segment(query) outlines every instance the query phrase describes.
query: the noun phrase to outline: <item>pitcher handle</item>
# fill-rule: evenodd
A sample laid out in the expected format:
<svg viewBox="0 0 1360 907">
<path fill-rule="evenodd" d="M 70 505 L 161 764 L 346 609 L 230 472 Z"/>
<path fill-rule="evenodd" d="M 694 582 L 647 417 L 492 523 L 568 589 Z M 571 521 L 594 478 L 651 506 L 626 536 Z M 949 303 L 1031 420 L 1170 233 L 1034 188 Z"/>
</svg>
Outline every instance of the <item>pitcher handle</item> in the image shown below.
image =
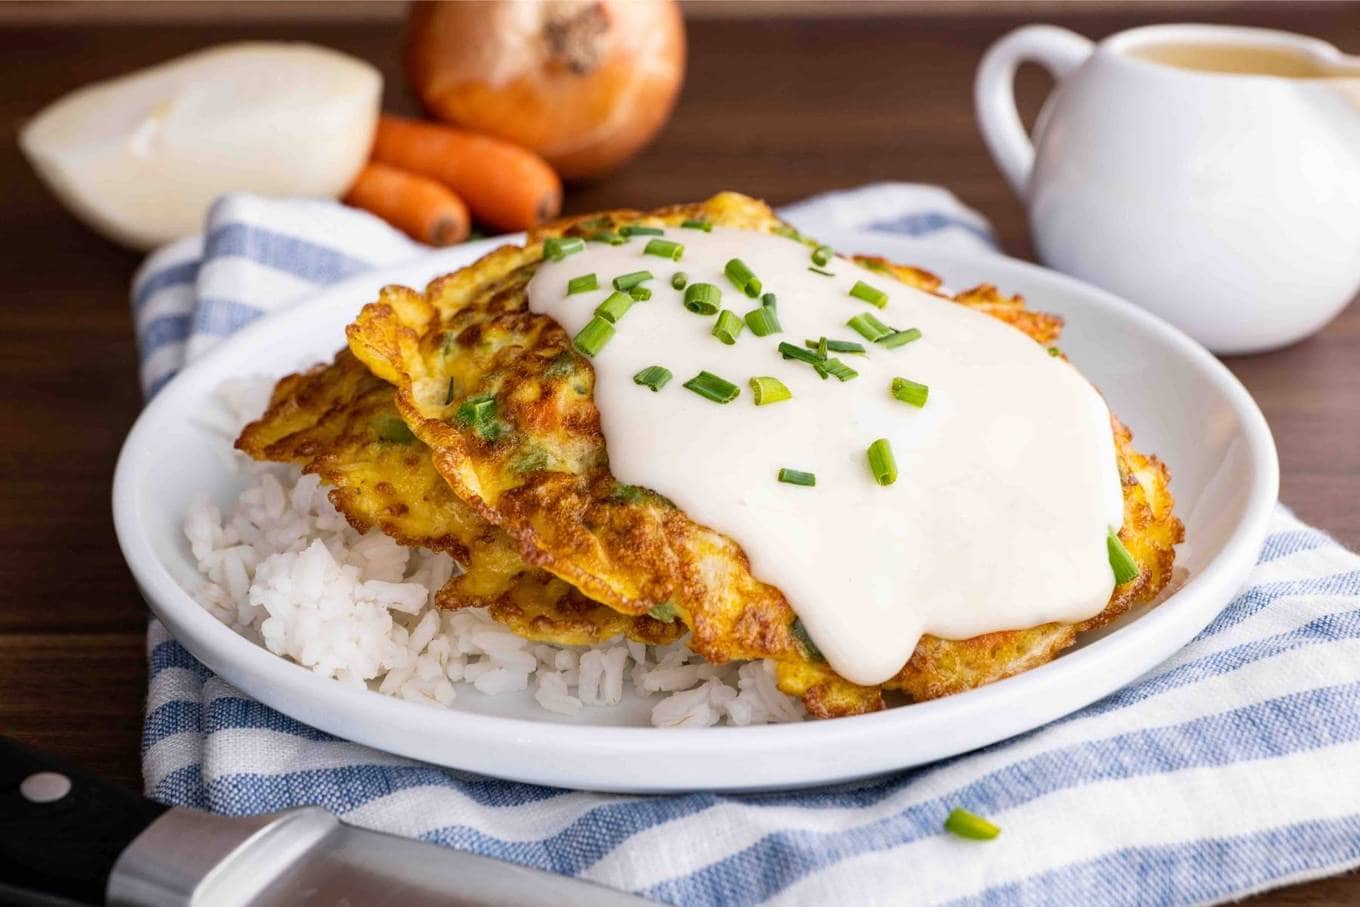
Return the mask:
<svg viewBox="0 0 1360 907">
<path fill-rule="evenodd" d="M 1013 31 L 993 44 L 983 56 L 975 79 L 974 94 L 977 116 L 984 140 L 996 164 L 1015 192 L 1023 198 L 1034 162 L 1034 149 L 1016 108 L 1013 87 L 1014 74 L 1020 63 L 1033 62 L 1042 65 L 1059 81 L 1084 61 L 1093 50 L 1093 42 L 1075 32 L 1054 26 L 1030 25 Z"/>
</svg>

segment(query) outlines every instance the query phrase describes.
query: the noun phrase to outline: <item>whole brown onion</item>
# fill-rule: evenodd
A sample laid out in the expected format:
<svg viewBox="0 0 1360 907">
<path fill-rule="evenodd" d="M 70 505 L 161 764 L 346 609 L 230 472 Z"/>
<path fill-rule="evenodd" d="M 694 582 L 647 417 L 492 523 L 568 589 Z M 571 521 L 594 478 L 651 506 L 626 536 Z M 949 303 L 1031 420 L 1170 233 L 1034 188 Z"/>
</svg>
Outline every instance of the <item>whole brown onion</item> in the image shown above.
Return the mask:
<svg viewBox="0 0 1360 907">
<path fill-rule="evenodd" d="M 468 2 L 417 2 L 412 6 L 407 25 L 404 59 L 409 80 L 430 114 L 463 127 L 509 140 L 540 153 L 567 179 L 580 180 L 601 176 L 635 155 L 653 138 L 670 114 L 683 79 L 685 46 L 683 22 L 675 0 L 472 0 Z"/>
</svg>

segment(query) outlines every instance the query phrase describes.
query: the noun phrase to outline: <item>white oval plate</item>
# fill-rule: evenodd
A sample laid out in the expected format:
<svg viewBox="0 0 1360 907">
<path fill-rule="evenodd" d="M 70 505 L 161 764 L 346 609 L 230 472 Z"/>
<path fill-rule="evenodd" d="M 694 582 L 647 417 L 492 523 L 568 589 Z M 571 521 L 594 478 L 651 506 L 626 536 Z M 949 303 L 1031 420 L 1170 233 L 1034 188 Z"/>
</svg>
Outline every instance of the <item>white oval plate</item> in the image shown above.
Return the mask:
<svg viewBox="0 0 1360 907">
<path fill-rule="evenodd" d="M 1036 266 L 994 255 L 931 249 L 911 240 L 880 234 L 822 235 L 839 249 L 872 252 L 932 269 L 957 288 L 987 281 L 1026 295 L 1034 307 L 1066 317 L 1062 349 L 1105 394 L 1115 412 L 1135 431 L 1138 447 L 1168 462 L 1187 539 L 1177 558 L 1190 577 L 1180 590 L 1155 609 L 1127 616 L 1105 632 L 1036 670 L 963 694 L 847 719 L 771 726 L 657 730 L 647 725 L 648 703 L 631 698 L 615 709 L 587 709 L 572 719 L 544 712 L 526 692 L 486 698 L 463 686 L 452 709 L 445 711 L 343 686 L 268 652 L 234 633 L 194 602 L 189 593 L 201 581 L 180 527 L 192 497 L 201 491 L 227 506 L 241 487 L 221 451 L 221 438 L 196 420 L 226 378 L 254 374 L 279 375 L 330 357 L 343 343 L 343 327 L 384 283 L 414 286 L 471 261 L 495 244 L 485 242 L 439 251 L 420 262 L 351 279 L 240 331 L 167 385 L 133 426 L 118 461 L 113 497 L 116 532 L 133 574 L 152 608 L 179 641 L 218 675 L 275 709 L 332 734 L 401 755 L 497 777 L 564 787 L 629 792 L 765 789 L 844 781 L 937 760 L 1013 736 L 1072 712 L 1121 687 L 1181 648 L 1221 610 L 1254 564 L 1277 493 L 1278 469 L 1273 441 L 1262 415 L 1243 387 L 1209 353 L 1166 323 L 1102 291 Z"/>
</svg>

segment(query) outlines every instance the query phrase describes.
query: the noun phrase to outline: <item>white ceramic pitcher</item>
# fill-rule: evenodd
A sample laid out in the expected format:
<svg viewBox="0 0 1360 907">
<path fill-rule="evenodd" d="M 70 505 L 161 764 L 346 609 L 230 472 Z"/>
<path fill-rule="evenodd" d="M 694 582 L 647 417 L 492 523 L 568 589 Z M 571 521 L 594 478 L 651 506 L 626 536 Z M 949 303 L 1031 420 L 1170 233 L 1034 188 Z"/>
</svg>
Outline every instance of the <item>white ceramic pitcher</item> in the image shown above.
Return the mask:
<svg viewBox="0 0 1360 907">
<path fill-rule="evenodd" d="M 1029 26 L 1010 33 L 987 50 L 976 77 L 975 97 L 981 130 L 997 165 L 1026 205 L 1037 247 L 1046 264 L 1122 295 L 1172 322 L 1218 353 L 1247 353 L 1287 345 L 1319 329 L 1360 292 L 1360 60 L 1318 40 L 1276 31 L 1201 25 L 1169 25 L 1132 29 L 1095 44 L 1072 32 L 1051 26 Z M 1042 109 L 1031 144 L 1015 108 L 1012 85 L 1015 68 L 1030 61 L 1048 68 L 1059 84 Z"/>
</svg>

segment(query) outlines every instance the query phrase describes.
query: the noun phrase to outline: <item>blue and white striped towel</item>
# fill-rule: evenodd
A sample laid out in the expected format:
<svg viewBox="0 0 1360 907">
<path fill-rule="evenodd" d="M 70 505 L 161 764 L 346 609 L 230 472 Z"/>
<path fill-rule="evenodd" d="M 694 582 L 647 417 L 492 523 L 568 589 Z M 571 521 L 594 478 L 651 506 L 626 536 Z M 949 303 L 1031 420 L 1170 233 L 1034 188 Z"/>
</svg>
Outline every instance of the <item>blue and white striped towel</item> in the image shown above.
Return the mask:
<svg viewBox="0 0 1360 907">
<path fill-rule="evenodd" d="M 238 814 L 320 803 L 353 822 L 609 884 L 674 904 L 902 904 L 906 903 L 1193 904 L 1233 899 L 1265 888 L 1338 872 L 1360 864 L 1360 559 L 1280 508 L 1249 584 L 1195 642 L 1127 688 L 1059 722 L 981 751 L 858 786 L 763 795 L 637 797 L 571 792 L 481 778 L 393 757 L 319 733 L 251 700 L 210 673 L 153 621 L 149 635 L 150 687 L 143 747 L 146 790 L 160 800 Z M 391 265 L 421 254 L 422 249 L 366 215 L 325 202 L 235 196 L 218 203 L 202 238 L 182 241 L 151 256 L 134 283 L 133 303 L 147 392 L 153 392 L 186 361 L 252 318 L 365 268 Z M 819 197 L 784 212 L 802 230 L 854 227 L 980 247 L 991 243 L 987 222 L 936 187 L 885 185 Z M 1002 823 L 1006 833 L 985 845 L 941 834 L 941 819 L 954 804 L 966 804 Z"/>
</svg>

